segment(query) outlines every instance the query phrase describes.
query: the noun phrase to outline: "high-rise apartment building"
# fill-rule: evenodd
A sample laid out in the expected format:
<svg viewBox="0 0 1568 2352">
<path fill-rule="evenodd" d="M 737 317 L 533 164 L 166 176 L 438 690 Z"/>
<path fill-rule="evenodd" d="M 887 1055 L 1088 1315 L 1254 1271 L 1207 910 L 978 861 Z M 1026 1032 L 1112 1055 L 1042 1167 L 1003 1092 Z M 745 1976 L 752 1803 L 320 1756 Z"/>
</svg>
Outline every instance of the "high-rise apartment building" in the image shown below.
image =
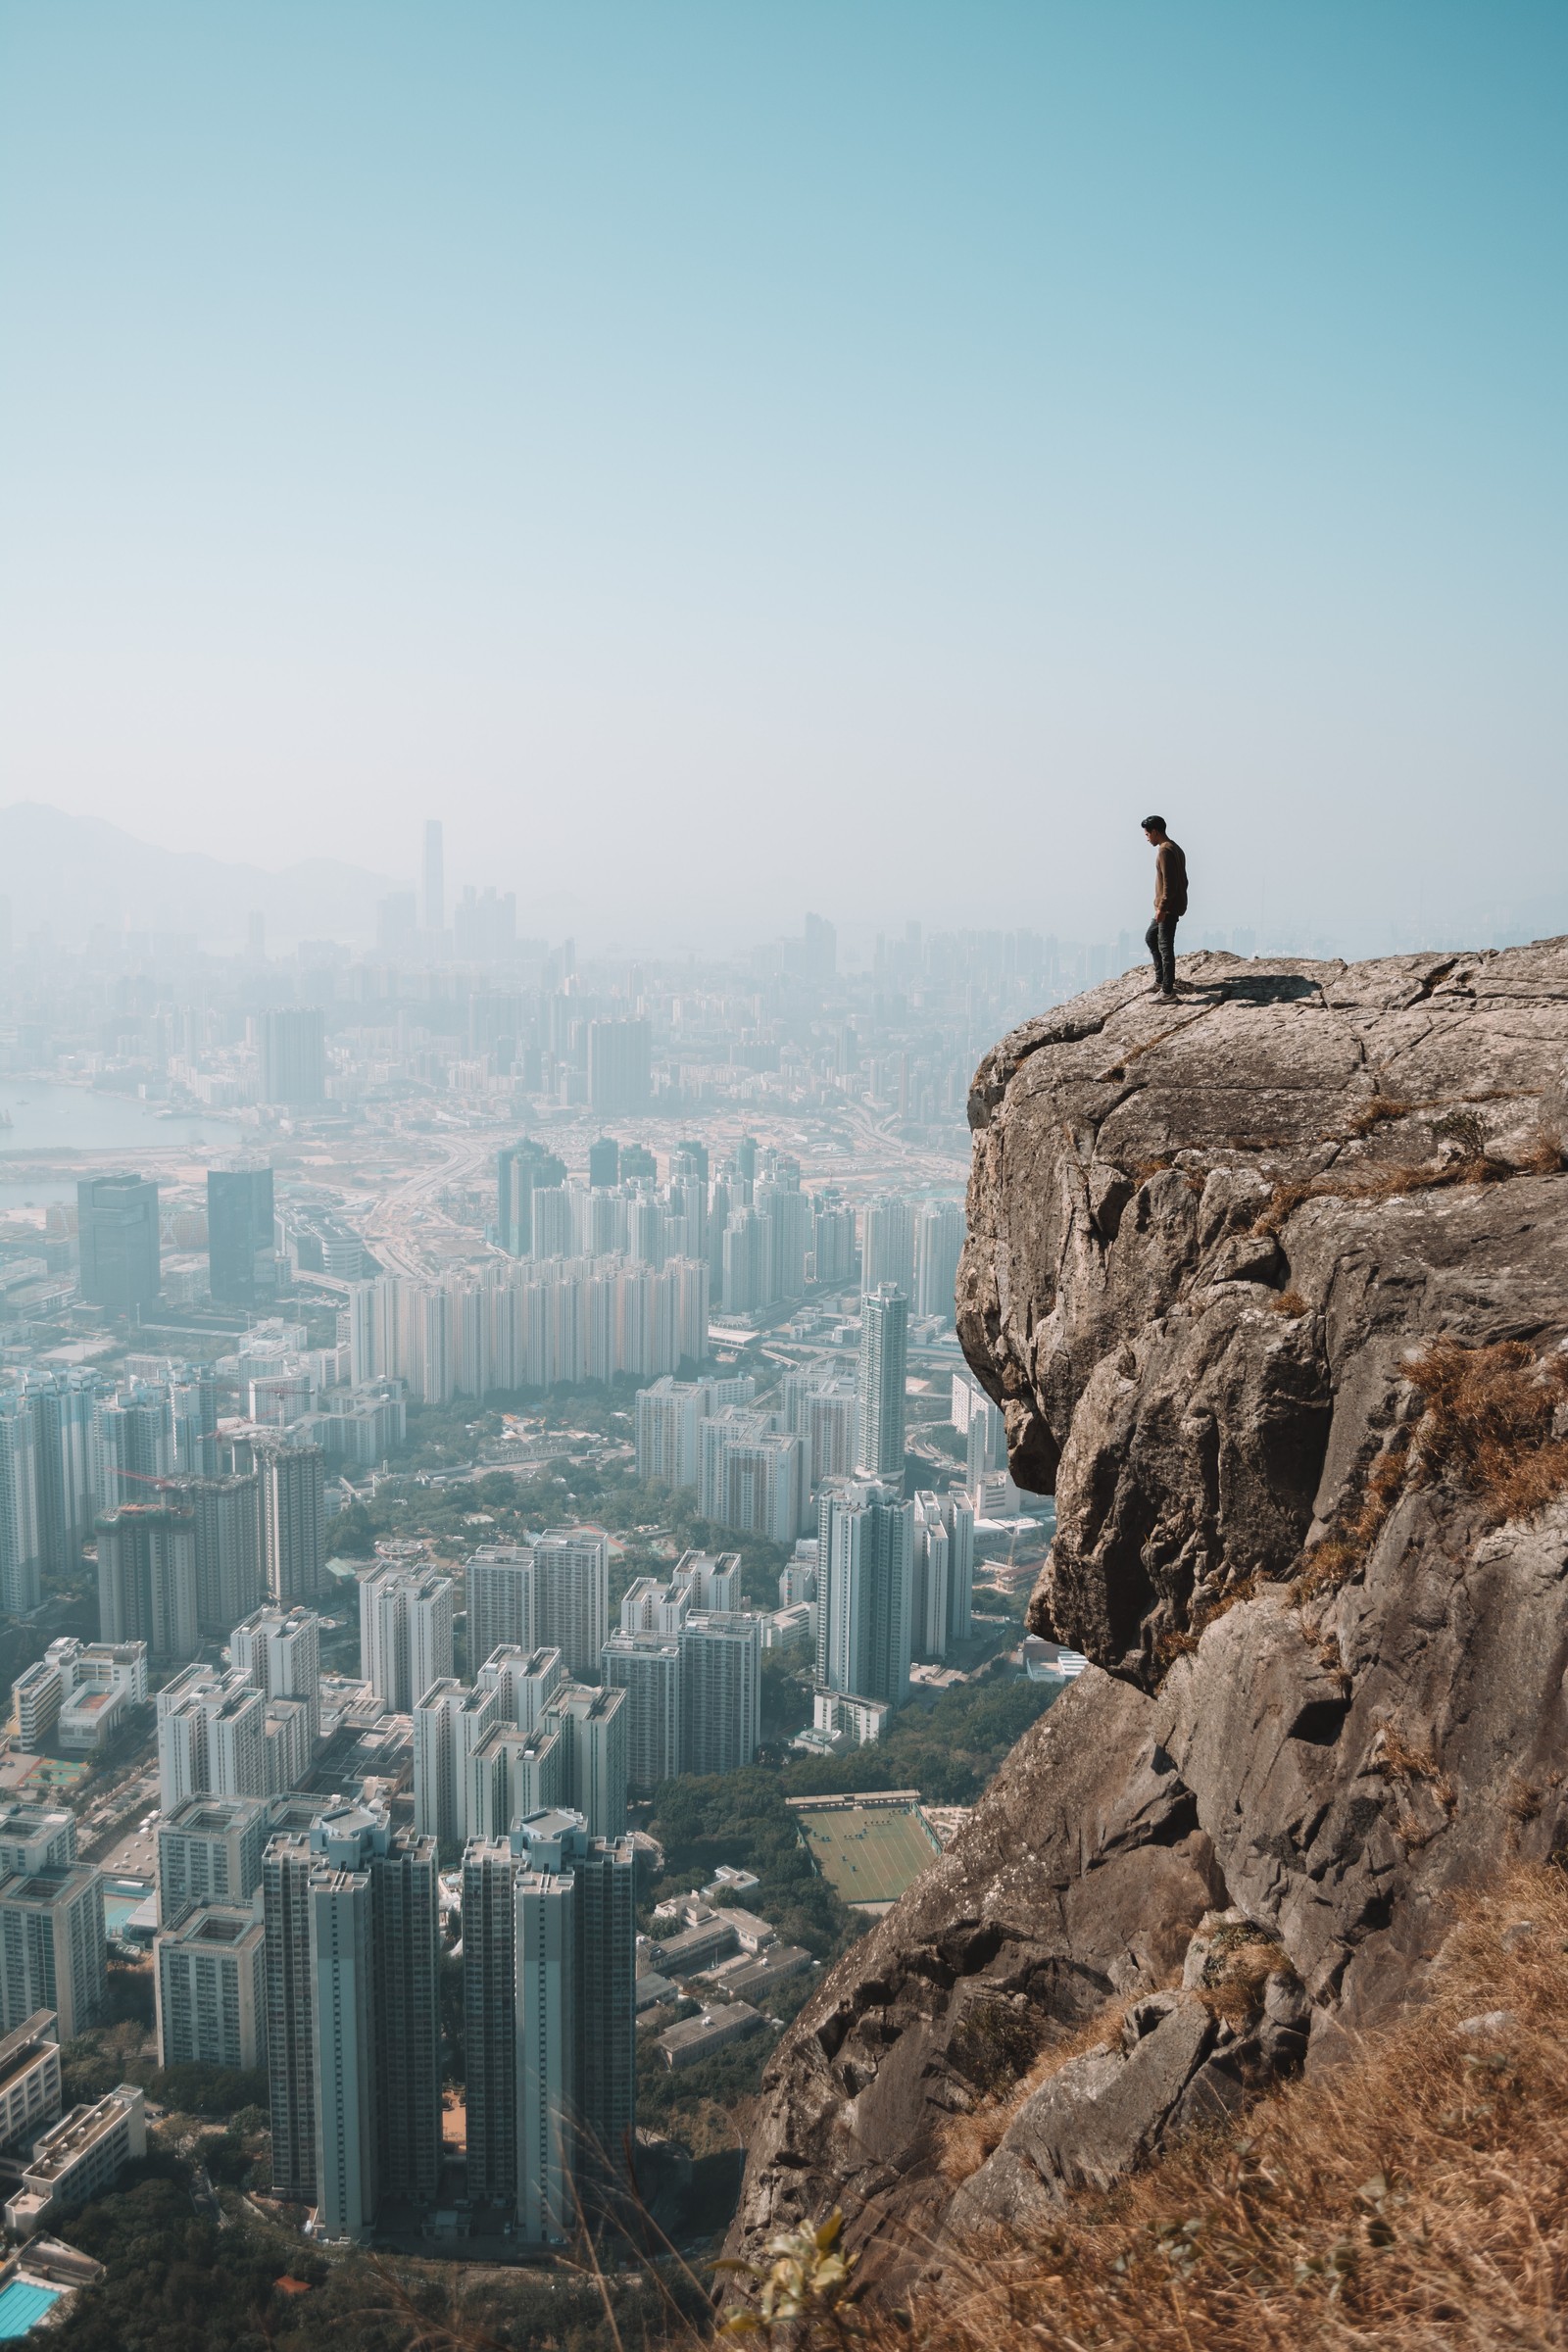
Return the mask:
<svg viewBox="0 0 1568 2352">
<path fill-rule="evenodd" d="M 40 1605 L 41 1558 L 34 1409 L 30 1398 L 22 1391 L 0 1391 L 0 1610 L 13 1617 L 25 1617 Z"/>
<path fill-rule="evenodd" d="M 198 1645 L 196 1539 L 192 1514 L 167 1503 L 153 1501 L 124 1504 L 100 1514 L 97 1525 L 99 1621 L 102 1639 L 113 1643 L 143 1642 L 154 1658 L 180 1659 L 192 1657 Z"/>
<path fill-rule="evenodd" d="M 897 1490 L 873 1483 L 845 1482 L 824 1489 L 819 1498 L 817 1681 L 825 1689 L 901 1707 L 908 1695 L 913 1590 L 913 1508 Z"/>
<path fill-rule="evenodd" d="M 534 1192 L 564 1187 L 567 1176 L 564 1163 L 542 1145 L 526 1137 L 514 1145 L 503 1148 L 498 1155 L 498 1238 L 502 1249 L 514 1257 L 528 1257 L 534 1253 Z"/>
<path fill-rule="evenodd" d="M 808 1494 L 805 1458 L 800 1438 L 775 1428 L 772 1415 L 746 1406 L 727 1406 L 701 1421 L 699 1429 L 699 1506 L 703 1516 L 714 1525 L 785 1544 L 792 1544 L 801 1530 Z"/>
<path fill-rule="evenodd" d="M 216 1303 L 251 1306 L 268 1299 L 276 1285 L 273 1174 L 270 1166 L 208 1170 L 207 1179 L 207 1211 L 210 1295 Z"/>
<path fill-rule="evenodd" d="M 955 1316 L 955 1297 L 958 1265 L 966 1230 L 964 1206 L 956 1200 L 924 1202 L 915 1214 L 913 1225 L 913 1309 L 919 1317 L 938 1317 L 951 1324 Z"/>
<path fill-rule="evenodd" d="M 318 1445 L 281 1442 L 269 1437 L 254 1444 L 255 1467 L 259 1485 L 261 1563 L 265 1590 L 272 1602 L 285 1609 L 313 1601 L 321 1593 L 325 1573 L 325 1532 L 324 1456 Z"/>
<path fill-rule="evenodd" d="M 861 1298 L 861 1326 L 857 1382 L 860 1459 L 857 1467 L 864 1475 L 902 1485 L 905 1474 L 908 1298 L 895 1285 L 884 1283 Z"/>
<path fill-rule="evenodd" d="M 567 1802 L 569 1753 L 566 1734 L 555 1723 L 525 1732 L 510 1722 L 495 1722 L 469 1755 L 466 1810 L 466 1835 L 469 1839 L 505 1838 L 514 1824 L 530 1813 L 555 1808 Z"/>
<path fill-rule="evenodd" d="M 231 1629 L 230 1653 L 233 1668 L 270 1699 L 299 1701 L 305 1706 L 311 1740 L 319 1737 L 319 1651 L 320 1618 L 304 1607 L 285 1609 L 274 1606 L 259 1608 Z"/>
<path fill-rule="evenodd" d="M 203 1795 L 189 1798 L 160 1819 L 157 1831 L 158 1862 L 157 1903 L 160 1929 L 172 1929 L 192 1910 L 209 1905 L 247 1907 L 261 1883 L 264 1851 L 271 1832 L 272 1807 L 261 1796 L 220 1798 Z"/>
<path fill-rule="evenodd" d="M 107 1984 L 105 1925 L 101 1872 L 90 1864 L 71 1863 L 9 1876 L 0 1885 L 0 2032 L 11 2033 L 43 2008 L 56 2013 L 62 2043 L 68 2042 L 99 2018 Z"/>
<path fill-rule="evenodd" d="M 786 1429 L 801 1439 L 806 1458 L 806 1477 L 812 1488 L 836 1478 L 853 1476 L 858 1461 L 858 1403 L 856 1384 L 831 1370 L 808 1367 L 786 1371 L 782 1386 L 782 1416 Z"/>
<path fill-rule="evenodd" d="M 618 1184 L 620 1176 L 620 1147 L 615 1138 L 606 1136 L 599 1139 L 589 1146 L 588 1164 L 588 1179 L 590 1187 L 612 1189 Z"/>
<path fill-rule="evenodd" d="M 898 1196 L 883 1196 L 867 1203 L 862 1213 L 861 1294 L 872 1294 L 888 1283 L 908 1298 L 913 1288 L 913 1212 L 909 1201 Z"/>
<path fill-rule="evenodd" d="M 452 1578 L 432 1573 L 382 1568 L 360 1577 L 361 1674 L 384 1708 L 395 1713 L 411 1713 L 426 1690 L 452 1676 L 455 1590 Z"/>
<path fill-rule="evenodd" d="M 970 1639 L 974 1557 L 974 1509 L 962 1492 L 941 1494 L 922 1490 L 914 1498 L 912 1531 L 913 1576 L 911 1598 L 911 1642 L 914 1652 L 924 1659 L 943 1659 L 955 1645 Z"/>
<path fill-rule="evenodd" d="M 606 1686 L 625 1692 L 627 1777 L 629 1789 L 641 1797 L 649 1797 L 663 1781 L 676 1777 L 683 1768 L 682 1653 L 678 1636 L 657 1632 L 618 1630 L 611 1635 L 602 1653 L 602 1675 Z"/>
<path fill-rule="evenodd" d="M 476 1686 L 499 1692 L 500 1719 L 528 1734 L 543 1726 L 557 1692 L 567 1681 L 561 1651 L 553 1647 L 528 1651 L 519 1645 L 497 1647 L 475 1676 Z"/>
<path fill-rule="evenodd" d="M 525 2244 L 556 2243 L 574 2234 L 582 2213 L 592 2219 L 627 2180 L 627 2153 L 636 2114 L 632 1994 L 635 1967 L 635 1871 L 630 1841 L 591 1838 L 579 1815 L 564 1808 L 525 1820 L 508 1841 L 471 1842 L 464 1861 L 465 2033 L 470 2073 L 483 2079 L 477 2113 L 469 2127 L 470 2188 L 474 2194 L 511 2207 Z"/>
<path fill-rule="evenodd" d="M 101 1417 L 107 1391 L 98 1373 L 88 1370 L 56 1373 L 29 1371 L 24 1385 L 32 1409 L 39 1553 L 44 1570 L 57 1575 L 69 1574 L 79 1561 L 83 1544 L 90 1535 L 103 1493 L 103 1443 Z M 5 1571 L 0 1560 L 0 1605 L 10 1610 L 13 1604 L 4 1598 Z M 4 1500 L 0 1498 L 0 1546 L 4 1545 Z"/>
<path fill-rule="evenodd" d="M 316 1006 L 270 1007 L 260 1015 L 260 1100 L 267 1104 L 286 1108 L 310 1108 L 325 1100 L 324 1014 Z"/>
<path fill-rule="evenodd" d="M 468 1558 L 465 1571 L 469 1667 L 474 1674 L 500 1646 L 534 1649 L 533 1556 L 530 1546 L 481 1545 Z"/>
<path fill-rule="evenodd" d="M 421 911 L 423 928 L 431 945 L 438 946 L 446 929 L 443 828 L 440 820 L 425 820 L 423 832 Z"/>
<path fill-rule="evenodd" d="M 160 1221 L 158 1188 L 153 1181 L 126 1174 L 81 1178 L 77 1186 L 79 1269 L 78 1288 L 82 1301 L 131 1319 L 158 1298 L 161 1285 Z"/>
<path fill-rule="evenodd" d="M 191 1517 L 194 1536 L 197 1623 L 203 1641 L 223 1641 L 237 1624 L 259 1608 L 263 1598 L 260 1476 L 254 1471 L 208 1477 L 175 1477 L 160 1482 L 159 1493 Z"/>
<path fill-rule="evenodd" d="M 148 1500 L 153 1485 L 174 1473 L 172 1422 L 167 1389 L 134 1381 L 102 1403 L 100 1414 L 104 1504 L 108 1508 Z"/>
<path fill-rule="evenodd" d="M 678 1635 L 682 1674 L 683 1770 L 702 1775 L 736 1771 L 754 1762 L 760 1732 L 761 1618 L 747 1612 L 689 1614 Z"/>
<path fill-rule="evenodd" d="M 13 1800 L 0 1805 L 0 1876 L 30 1875 L 43 1868 L 69 1866 L 76 1855 L 75 1817 L 62 1808 L 43 1807 Z"/>
<path fill-rule="evenodd" d="M 590 1107 L 599 1114 L 633 1114 L 647 1110 L 651 1096 L 652 1026 L 646 1018 L 595 1019 L 588 1023 L 588 1088 Z"/>
<path fill-rule="evenodd" d="M 251 1905 L 199 1907 L 154 1938 L 155 2006 L 159 2067 L 190 2064 L 253 2070 L 266 2062 L 266 2004 L 265 1927 Z"/>
<path fill-rule="evenodd" d="M 228 1797 L 263 1796 L 269 1793 L 267 1740 L 268 1701 L 241 1674 L 220 1674 L 210 1666 L 192 1665 L 157 1693 L 157 1723 L 161 1810 L 168 1816 L 190 1797 L 211 1794 Z"/>
<path fill-rule="evenodd" d="M 564 1803 L 582 1815 L 592 1838 L 618 1838 L 625 1829 L 628 1779 L 626 1695 L 621 1690 L 564 1684 L 552 1697 L 546 1721 L 559 1731 L 564 1752 Z"/>
<path fill-rule="evenodd" d="M 757 1393 L 754 1376 L 682 1382 L 667 1373 L 636 1394 L 635 1412 L 637 1474 L 642 1482 L 659 1481 L 676 1489 L 697 1487 L 699 1481 L 701 1422 L 725 1406 L 750 1404 Z"/>
<path fill-rule="evenodd" d="M 493 1690 L 469 1688 L 453 1679 L 440 1679 L 430 1685 L 414 1704 L 414 1817 L 416 1829 L 434 1838 L 443 1849 L 463 1842 L 472 1832 L 468 1814 L 471 1759 L 490 1732 L 503 1724 L 499 1694 Z"/>
<path fill-rule="evenodd" d="M 555 1528 L 546 1531 L 534 1544 L 534 1639 L 540 1646 L 560 1648 L 567 1674 L 576 1682 L 590 1684 L 597 1680 L 602 1650 L 609 1632 L 609 1537 L 600 1530 L 582 1528 Z"/>
<path fill-rule="evenodd" d="M 264 1861 L 268 2047 L 271 2096 L 273 2194 L 315 2205 L 321 2235 L 333 2240 L 364 2238 L 373 2229 L 382 2198 L 428 2201 L 437 2187 L 441 2155 L 437 1869 L 434 1839 L 391 1829 L 385 1815 L 346 1804 L 322 1813 L 308 1830 L 274 1836 Z"/>
</svg>

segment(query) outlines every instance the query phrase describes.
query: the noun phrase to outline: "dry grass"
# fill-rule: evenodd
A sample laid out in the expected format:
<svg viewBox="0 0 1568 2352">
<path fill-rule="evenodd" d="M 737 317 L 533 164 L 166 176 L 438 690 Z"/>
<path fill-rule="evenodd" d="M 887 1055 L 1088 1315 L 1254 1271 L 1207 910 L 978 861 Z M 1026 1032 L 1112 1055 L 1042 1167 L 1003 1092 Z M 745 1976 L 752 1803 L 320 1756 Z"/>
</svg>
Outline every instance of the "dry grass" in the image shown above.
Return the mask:
<svg viewBox="0 0 1568 2352">
<path fill-rule="evenodd" d="M 1407 1490 L 1447 1483 L 1478 1498 L 1494 1524 L 1532 1519 L 1568 1489 L 1568 1439 L 1553 1435 L 1555 1416 L 1568 1401 L 1568 1354 L 1538 1355 L 1521 1341 L 1469 1348 L 1451 1338 L 1439 1337 L 1405 1366 L 1406 1377 L 1424 1400 L 1425 1409 L 1406 1446 L 1382 1453 L 1359 1495 L 1329 1536 L 1306 1554 L 1296 1592 L 1302 1602 L 1337 1587 L 1361 1568 L 1399 1497 Z"/>
<path fill-rule="evenodd" d="M 1308 1302 L 1299 1292 L 1292 1288 L 1280 1294 L 1273 1302 L 1273 1311 L 1285 1317 L 1294 1318 L 1301 1316 L 1310 1311 Z"/>
<path fill-rule="evenodd" d="M 1568 1883 L 1557 1870 L 1517 1868 L 1474 1904 L 1448 1945 L 1430 1999 L 1326 2079 L 1292 2085 L 1252 2110 L 1236 2132 L 1191 2139 L 1110 2197 L 1080 2197 L 1039 2237 L 970 2254 L 959 2275 L 919 2292 L 908 2314 L 860 2313 L 855 2339 L 876 2352 L 1561 2352 L 1568 2343 Z M 1502 2021 L 1465 2033 L 1462 2024 L 1500 2010 Z"/>
<path fill-rule="evenodd" d="M 1106 2004 L 1077 2028 L 1068 2030 L 1039 2052 L 1032 2064 L 1004 2090 L 966 2113 L 953 2116 L 943 2128 L 937 2169 L 955 2185 L 970 2178 L 992 2154 L 1025 2100 L 1070 2060 L 1117 2039 L 1130 2007 L 1154 1987 L 1148 1987 Z"/>
<path fill-rule="evenodd" d="M 1554 1416 L 1568 1398 L 1568 1356 L 1558 1353 L 1540 1359 L 1526 1343 L 1506 1342 L 1473 1349 L 1440 1337 L 1406 1370 L 1425 1401 L 1426 1409 L 1411 1447 L 1413 1472 L 1427 1485 L 1446 1478 L 1478 1495 L 1497 1522 L 1533 1517 L 1568 1487 L 1568 1441 L 1552 1436 Z"/>
<path fill-rule="evenodd" d="M 1460 1108 L 1436 1121 L 1435 1130 L 1451 1149 L 1442 1159 L 1419 1162 L 1392 1161 L 1321 1173 L 1312 1177 L 1278 1183 L 1251 1229 L 1258 1236 L 1278 1236 L 1296 1210 L 1312 1199 L 1329 1198 L 1377 1202 L 1434 1190 L 1502 1181 L 1522 1175 L 1558 1173 L 1564 1165 L 1564 1146 L 1556 1131 L 1543 1127 L 1518 1157 L 1504 1159 L 1488 1146 L 1482 1120 L 1471 1108 Z M 1365 1135 L 1384 1119 L 1400 1117 L 1425 1106 L 1376 1100 L 1358 1112 L 1350 1123 L 1355 1135 Z"/>
<path fill-rule="evenodd" d="M 1373 1099 L 1349 1118 L 1347 1124 L 1350 1132 L 1358 1137 L 1372 1133 L 1380 1123 L 1400 1119 L 1410 1114 L 1419 1106 L 1411 1102 L 1379 1096 Z"/>
</svg>

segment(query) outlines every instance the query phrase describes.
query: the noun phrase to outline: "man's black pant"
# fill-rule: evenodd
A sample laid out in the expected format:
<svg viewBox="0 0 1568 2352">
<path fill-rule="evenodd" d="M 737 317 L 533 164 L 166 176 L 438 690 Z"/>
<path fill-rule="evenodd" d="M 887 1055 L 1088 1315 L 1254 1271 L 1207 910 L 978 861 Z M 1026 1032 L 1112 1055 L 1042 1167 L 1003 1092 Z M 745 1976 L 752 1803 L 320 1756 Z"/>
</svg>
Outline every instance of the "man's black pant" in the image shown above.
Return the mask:
<svg viewBox="0 0 1568 2352">
<path fill-rule="evenodd" d="M 1157 985 L 1166 994 L 1174 994 L 1176 983 L 1174 950 L 1174 940 L 1178 916 L 1155 917 L 1146 933 L 1146 943 L 1151 953 Z"/>
</svg>

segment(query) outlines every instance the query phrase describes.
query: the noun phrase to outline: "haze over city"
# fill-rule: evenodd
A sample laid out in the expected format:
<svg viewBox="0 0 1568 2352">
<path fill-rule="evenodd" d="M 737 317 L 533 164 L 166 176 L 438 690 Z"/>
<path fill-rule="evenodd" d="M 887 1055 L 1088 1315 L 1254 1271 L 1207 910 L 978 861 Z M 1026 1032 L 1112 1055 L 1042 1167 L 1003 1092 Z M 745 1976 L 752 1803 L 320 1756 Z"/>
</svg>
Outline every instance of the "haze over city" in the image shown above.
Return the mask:
<svg viewBox="0 0 1568 2352">
<path fill-rule="evenodd" d="M 600 2352 L 717 2341 L 716 2278 L 760 2347 L 1030 2352 L 1155 2337 L 1065 2302 L 1158 2273 L 1159 2327 L 1203 2273 L 1231 2314 L 1271 2263 L 1370 2343 L 1364 2299 L 1419 2243 L 1504 2278 L 1497 2177 L 1528 2221 L 1498 2341 L 1562 2277 L 1561 2156 L 1494 2164 L 1481 2130 L 1558 2084 L 1566 1990 L 1508 1992 L 1537 2037 L 1515 2074 L 1493 1980 L 1565 1941 L 1563 1740 L 1568 950 L 1563 850 L 1565 16 L 1554 6 L 747 0 L 268 0 L 0 5 L 0 2345 L 46 2326 L 59 2352 L 411 2352 L 433 2342 Z M 1461 1887 L 1503 1853 L 1523 1872 L 1485 1914 L 1483 2011 L 1446 1972 L 1410 2098 L 1487 2228 L 1417 2225 L 1366 2069 Z M 1202 2149 L 1258 2248 L 1137 2203 Z M 1265 2085 L 1259 2129 L 1313 2148 L 1307 2223 L 1283 2226 L 1291 2168 L 1221 2135 Z M 1349 2185 L 1322 2229 L 1327 2138 Z M 1024 2267 L 975 2265 L 1004 2223 Z"/>
<path fill-rule="evenodd" d="M 770 934 L 820 903 L 854 949 L 906 919 L 1113 938 L 1148 897 L 1138 817 L 1157 807 L 1188 848 L 1210 924 L 1366 948 L 1564 923 L 1541 851 L 1560 839 L 1563 596 L 1563 193 L 1556 114 L 1568 30 L 1551 5 L 1258 11 L 1233 6 L 789 8 L 280 7 L 246 13 L 156 1 L 0 12 L 0 294 L 9 350 L 0 397 L 0 748 L 5 797 L 103 818 L 157 846 L 271 866 L 326 856 L 407 884 L 421 818 L 445 817 L 452 873 L 515 889 L 525 930 L 639 949 Z"/>
</svg>

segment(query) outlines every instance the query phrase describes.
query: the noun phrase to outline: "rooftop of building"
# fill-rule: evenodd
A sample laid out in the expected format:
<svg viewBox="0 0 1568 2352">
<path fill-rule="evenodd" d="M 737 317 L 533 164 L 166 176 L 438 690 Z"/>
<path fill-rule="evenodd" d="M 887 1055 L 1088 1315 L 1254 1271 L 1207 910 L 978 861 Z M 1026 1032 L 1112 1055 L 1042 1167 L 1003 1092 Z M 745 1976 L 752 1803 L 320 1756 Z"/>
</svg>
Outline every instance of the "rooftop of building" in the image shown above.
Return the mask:
<svg viewBox="0 0 1568 2352">
<path fill-rule="evenodd" d="M 141 2087 L 122 2083 L 90 2106 L 76 2106 L 40 2139 L 24 2171 L 28 2181 L 49 2185 L 56 2182 L 144 2100 Z"/>
<path fill-rule="evenodd" d="M 209 1905 L 192 1912 L 175 1928 L 158 1938 L 161 1943 L 199 1944 L 232 1947 L 248 1940 L 254 1943 L 265 1939 L 265 1924 L 249 1907 Z"/>
<path fill-rule="evenodd" d="M 57 2015 L 53 2010 L 41 2009 L 33 2013 L 0 2040 L 0 2092 L 4 2091 L 17 2078 L 29 2070 L 48 2049 L 59 2047 Z"/>
<path fill-rule="evenodd" d="M 75 1863 L 68 1865 L 47 1865 L 29 1873 L 13 1873 L 0 1882 L 0 1904 L 24 1904 L 46 1907 L 72 1900 L 98 1882 L 99 1874 L 94 1865 Z"/>
</svg>

